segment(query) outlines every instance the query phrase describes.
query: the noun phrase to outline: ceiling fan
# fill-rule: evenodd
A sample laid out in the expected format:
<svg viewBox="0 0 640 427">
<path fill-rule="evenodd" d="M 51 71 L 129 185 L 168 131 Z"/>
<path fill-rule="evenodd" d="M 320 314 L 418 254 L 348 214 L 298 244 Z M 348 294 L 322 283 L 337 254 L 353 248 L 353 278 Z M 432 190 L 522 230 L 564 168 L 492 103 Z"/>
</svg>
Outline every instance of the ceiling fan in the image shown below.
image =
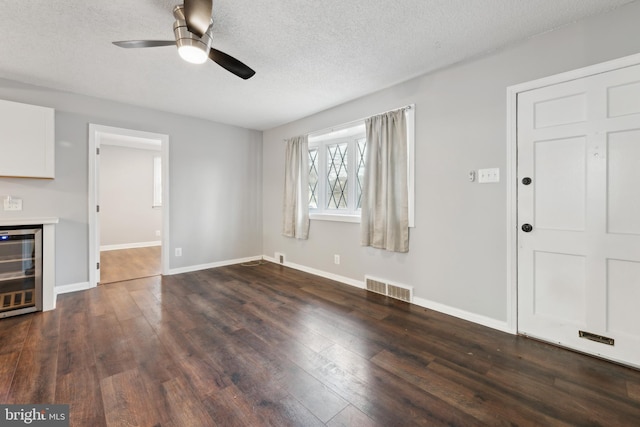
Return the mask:
<svg viewBox="0 0 640 427">
<path fill-rule="evenodd" d="M 180 56 L 186 61 L 198 64 L 202 64 L 209 58 L 230 72 L 246 80 L 254 75 L 255 71 L 240 61 L 229 55 L 212 47 L 212 0 L 184 0 L 184 4 L 175 6 L 173 13 L 175 18 L 174 29 L 175 40 L 141 40 L 119 41 L 113 42 L 114 45 L 124 48 L 143 48 L 176 45 Z"/>
</svg>

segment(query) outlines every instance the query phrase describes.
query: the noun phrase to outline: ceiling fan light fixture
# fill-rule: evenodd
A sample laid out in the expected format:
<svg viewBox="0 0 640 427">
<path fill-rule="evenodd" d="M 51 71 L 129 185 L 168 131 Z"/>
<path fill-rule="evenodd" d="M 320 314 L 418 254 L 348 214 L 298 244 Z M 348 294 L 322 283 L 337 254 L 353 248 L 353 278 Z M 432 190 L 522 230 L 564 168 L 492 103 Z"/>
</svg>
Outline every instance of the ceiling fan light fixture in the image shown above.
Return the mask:
<svg viewBox="0 0 640 427">
<path fill-rule="evenodd" d="M 207 47 L 200 43 L 182 43 L 178 42 L 178 52 L 181 58 L 186 61 L 190 63 L 197 64 L 202 64 L 206 62 L 208 58 L 208 52 L 205 52 L 204 48 Z M 181 41 L 189 41 L 184 39 Z"/>
<path fill-rule="evenodd" d="M 173 45 L 177 46 L 180 57 L 185 61 L 196 64 L 201 64 L 210 59 L 224 69 L 245 80 L 255 75 L 255 71 L 237 59 L 219 50 L 212 47 L 212 33 L 213 21 L 211 17 L 212 9 L 212 0 L 184 0 L 184 4 L 177 5 L 173 11 L 175 21 L 173 26 L 175 41 L 163 40 L 133 40 L 112 42 L 117 46 L 123 48 L 146 48 Z"/>
<path fill-rule="evenodd" d="M 209 33 L 205 33 L 202 37 L 200 37 L 188 31 L 185 21 L 179 19 L 174 22 L 174 33 L 179 54 L 182 59 L 188 62 L 196 64 L 202 64 L 206 62 L 209 56 L 210 47 L 212 43 L 212 39 Z"/>
</svg>

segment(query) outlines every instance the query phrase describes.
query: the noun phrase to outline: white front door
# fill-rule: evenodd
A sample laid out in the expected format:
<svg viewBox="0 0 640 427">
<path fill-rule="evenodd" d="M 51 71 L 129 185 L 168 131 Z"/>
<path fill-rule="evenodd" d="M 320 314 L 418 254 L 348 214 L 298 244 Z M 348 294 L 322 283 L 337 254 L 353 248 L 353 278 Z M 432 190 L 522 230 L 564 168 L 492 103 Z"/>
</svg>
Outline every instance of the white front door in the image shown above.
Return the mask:
<svg viewBox="0 0 640 427">
<path fill-rule="evenodd" d="M 640 367 L 640 64 L 520 93 L 517 100 L 518 172 L 518 329 L 521 333 L 581 351 Z"/>
</svg>

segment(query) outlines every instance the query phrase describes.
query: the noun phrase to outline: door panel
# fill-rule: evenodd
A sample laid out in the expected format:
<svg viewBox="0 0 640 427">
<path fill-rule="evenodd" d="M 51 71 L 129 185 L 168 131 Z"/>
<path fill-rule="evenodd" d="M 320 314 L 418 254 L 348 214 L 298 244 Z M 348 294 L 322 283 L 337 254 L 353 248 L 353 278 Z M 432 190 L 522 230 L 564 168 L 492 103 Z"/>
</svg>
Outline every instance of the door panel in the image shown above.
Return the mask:
<svg viewBox="0 0 640 427">
<path fill-rule="evenodd" d="M 574 123 L 584 122 L 587 116 L 586 105 L 586 95 L 583 91 L 582 93 L 572 94 L 567 95 L 561 94 L 555 98 L 548 99 L 535 103 L 534 108 L 534 128 L 537 129 Z"/>
<path fill-rule="evenodd" d="M 534 255 L 534 315 L 554 319 L 578 325 L 585 322 L 586 295 L 585 268 L 586 258 L 582 256 L 536 251 Z"/>
<path fill-rule="evenodd" d="M 617 132 L 609 134 L 608 149 L 608 188 L 609 192 L 608 203 L 608 233 L 629 234 L 640 234 L 640 222 L 638 218 L 640 214 L 640 130 L 635 129 L 630 131 Z"/>
<path fill-rule="evenodd" d="M 609 87 L 607 93 L 608 118 L 617 117 L 625 115 L 640 113 L 640 81 L 633 81 L 633 82 L 622 84 L 617 86 Z"/>
<path fill-rule="evenodd" d="M 530 232 L 518 230 L 518 329 L 520 333 L 640 367 L 640 257 L 640 66 L 634 66 L 521 93 L 518 97 L 518 226 L 528 223 L 534 226 Z M 585 339 L 580 331 L 613 339 L 613 345 Z M 531 177 L 529 186 L 522 183 L 523 177 Z"/>
<path fill-rule="evenodd" d="M 542 228 L 564 230 L 584 230 L 585 224 L 585 214 L 584 209 L 586 197 L 585 165 L 586 161 L 586 139 L 583 135 L 578 137 L 538 141 L 534 141 L 534 171 L 536 191 L 534 220 L 537 228 Z"/>
<path fill-rule="evenodd" d="M 638 286 L 637 278 L 640 277 L 640 262 L 616 260 L 609 259 L 607 268 L 608 274 L 608 292 L 607 296 L 608 308 L 608 330 L 625 334 L 632 334 L 637 333 L 637 325 L 640 324 L 640 310 L 638 310 L 638 302 L 640 302 L 640 286 Z"/>
</svg>

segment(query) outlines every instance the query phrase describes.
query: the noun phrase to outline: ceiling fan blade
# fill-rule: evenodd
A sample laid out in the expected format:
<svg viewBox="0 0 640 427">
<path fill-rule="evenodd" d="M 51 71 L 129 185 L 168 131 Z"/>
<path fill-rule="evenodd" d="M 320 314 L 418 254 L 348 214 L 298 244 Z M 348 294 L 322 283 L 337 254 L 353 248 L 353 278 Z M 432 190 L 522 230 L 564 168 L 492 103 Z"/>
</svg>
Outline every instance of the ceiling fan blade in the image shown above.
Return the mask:
<svg viewBox="0 0 640 427">
<path fill-rule="evenodd" d="M 129 41 L 119 41 L 111 42 L 116 46 L 124 48 L 139 48 L 156 47 L 165 46 L 176 45 L 176 41 L 152 40 L 131 40 Z"/>
<path fill-rule="evenodd" d="M 212 9 L 212 0 L 184 0 L 184 12 L 187 28 L 190 32 L 195 34 L 199 37 L 202 37 L 208 29 L 211 21 Z"/>
<path fill-rule="evenodd" d="M 209 54 L 209 58 L 215 62 L 222 67 L 241 78 L 247 80 L 255 74 L 255 71 L 240 61 L 223 52 L 213 48 L 211 48 Z"/>
</svg>

